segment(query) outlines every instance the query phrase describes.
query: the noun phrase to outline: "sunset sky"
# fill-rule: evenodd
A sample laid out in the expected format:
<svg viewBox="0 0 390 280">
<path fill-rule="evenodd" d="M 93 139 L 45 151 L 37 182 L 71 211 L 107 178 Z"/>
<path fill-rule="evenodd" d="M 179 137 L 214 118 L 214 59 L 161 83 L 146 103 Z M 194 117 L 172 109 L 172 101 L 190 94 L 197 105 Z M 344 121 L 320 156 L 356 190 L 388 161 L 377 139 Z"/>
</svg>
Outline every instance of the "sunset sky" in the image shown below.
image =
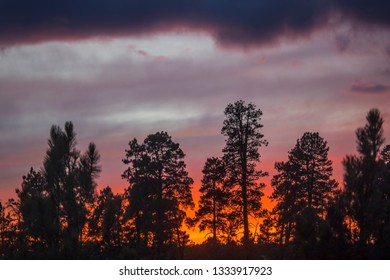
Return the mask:
<svg viewBox="0 0 390 280">
<path fill-rule="evenodd" d="M 269 181 L 275 172 L 273 166 L 275 161 L 286 160 L 288 152 L 305 131 L 317 131 L 328 141 L 335 177 L 342 183 L 342 159 L 346 154 L 355 153 L 355 129 L 365 124 L 365 116 L 369 109 L 376 107 L 381 111 L 385 120 L 385 137 L 390 138 L 390 2 L 375 0 L 250 0 L 246 1 L 226 0 L 145 0 L 141 1 L 111 0 L 62 0 L 56 1 L 34 0 L 0 0 L 0 202 L 14 196 L 15 188 L 20 187 L 21 179 L 31 166 L 38 169 L 42 164 L 51 125 L 56 124 L 62 127 L 67 120 L 74 122 L 79 148 L 84 152 L 89 142 L 94 141 L 101 154 L 102 173 L 98 181 L 100 189 L 108 185 L 121 193 L 127 184 L 120 177 L 125 168 L 122 162 L 129 140 L 135 137 L 142 141 L 149 134 L 164 130 L 168 132 L 186 153 L 186 161 L 190 175 L 195 180 L 194 193 L 196 197 L 202 175 L 201 170 L 207 157 L 220 156 L 225 138 L 220 134 L 226 105 L 240 99 L 256 104 L 263 112 L 263 132 L 270 146 L 261 148 L 261 161 L 259 168 L 270 173 Z M 273 191 L 269 185 L 265 193 Z"/>
</svg>

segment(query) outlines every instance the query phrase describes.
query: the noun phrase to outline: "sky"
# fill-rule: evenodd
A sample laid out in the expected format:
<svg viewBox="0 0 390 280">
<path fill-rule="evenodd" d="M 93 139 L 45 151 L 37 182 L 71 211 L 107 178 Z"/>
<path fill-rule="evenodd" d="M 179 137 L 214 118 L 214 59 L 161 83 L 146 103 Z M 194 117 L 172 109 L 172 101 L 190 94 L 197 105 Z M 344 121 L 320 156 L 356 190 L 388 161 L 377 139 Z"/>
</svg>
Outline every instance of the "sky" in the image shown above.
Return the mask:
<svg viewBox="0 0 390 280">
<path fill-rule="evenodd" d="M 334 177 L 342 184 L 342 160 L 345 155 L 356 153 L 355 130 L 364 125 L 367 112 L 374 107 L 380 110 L 385 120 L 385 137 L 390 138 L 390 2 L 375 0 L 249 0 L 245 1 L 225 0 L 145 0 L 141 1 L 117 0 L 60 0 L 56 1 L 0 0 L 0 202 L 15 196 L 15 191 L 31 166 L 37 169 L 41 168 L 51 125 L 63 126 L 66 121 L 73 121 L 77 135 L 79 149 L 85 151 L 89 142 L 95 142 L 101 154 L 102 173 L 98 181 L 100 189 L 108 185 L 120 194 L 127 185 L 120 177 L 126 166 L 121 162 L 129 141 L 135 137 L 141 141 L 148 135 L 160 131 L 167 131 L 184 151 L 189 174 L 195 181 L 193 192 L 197 198 L 204 163 L 208 157 L 221 155 L 225 139 L 221 132 L 226 104 L 240 100 L 253 103 L 262 110 L 263 135 L 270 145 L 260 148 L 261 160 L 258 168 L 268 172 L 266 195 L 271 194 L 270 179 L 275 172 L 273 163 L 287 159 L 287 154 L 305 131 L 318 132 L 327 141 L 330 148 L 329 156 L 334 162 Z"/>
</svg>

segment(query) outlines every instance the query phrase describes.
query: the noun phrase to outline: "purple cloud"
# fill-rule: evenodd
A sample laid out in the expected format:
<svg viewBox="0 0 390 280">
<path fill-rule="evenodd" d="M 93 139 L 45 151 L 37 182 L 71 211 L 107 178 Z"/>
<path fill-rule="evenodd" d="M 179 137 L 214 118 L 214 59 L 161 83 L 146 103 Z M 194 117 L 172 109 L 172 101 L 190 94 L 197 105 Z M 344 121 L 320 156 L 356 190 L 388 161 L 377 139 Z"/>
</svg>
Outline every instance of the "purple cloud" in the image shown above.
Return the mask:
<svg viewBox="0 0 390 280">
<path fill-rule="evenodd" d="M 390 86 L 385 85 L 381 84 L 374 84 L 370 85 L 362 84 L 355 84 L 351 86 L 351 91 L 358 93 L 373 94 L 379 94 L 386 93 L 390 91 Z"/>
</svg>

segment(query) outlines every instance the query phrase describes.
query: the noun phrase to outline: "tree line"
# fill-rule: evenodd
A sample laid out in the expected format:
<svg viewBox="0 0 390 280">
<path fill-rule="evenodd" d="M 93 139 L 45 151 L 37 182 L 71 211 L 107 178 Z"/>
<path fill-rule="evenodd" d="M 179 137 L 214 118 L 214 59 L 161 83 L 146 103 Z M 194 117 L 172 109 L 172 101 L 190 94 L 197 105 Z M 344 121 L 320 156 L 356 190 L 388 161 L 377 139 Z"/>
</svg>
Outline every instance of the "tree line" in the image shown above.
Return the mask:
<svg viewBox="0 0 390 280">
<path fill-rule="evenodd" d="M 390 145 L 385 145 L 382 116 L 378 109 L 371 109 L 366 116 L 366 124 L 356 130 L 357 155 L 346 155 L 343 161 L 344 171 L 344 183 L 341 187 L 333 178 L 332 162 L 328 157 L 329 145 L 317 132 L 305 132 L 288 153 L 288 160 L 275 163 L 276 173 L 271 180 L 273 192 L 270 198 L 274 203 L 273 209 L 267 211 L 262 204 L 264 184 L 260 179 L 269 174 L 258 169 L 260 161 L 260 148 L 269 145 L 262 133 L 262 111 L 253 104 L 241 100 L 227 105 L 221 133 L 226 138 L 221 157 L 208 157 L 203 167 L 199 203 L 194 215 L 188 216 L 189 210 L 195 207 L 192 195 L 193 180 L 187 172 L 184 152 L 165 130 L 149 135 L 141 142 L 135 138 L 130 141 L 123 158 L 124 170 L 121 177 L 129 184 L 122 194 L 114 194 L 109 185 L 98 192 L 96 180 L 101 172 L 100 155 L 95 144 L 91 142 L 84 153 L 77 149 L 76 135 L 72 122 L 66 122 L 64 128 L 52 125 L 42 167 L 38 170 L 32 169 L 23 177 L 21 187 L 16 190 L 16 198 L 0 204 L 0 259 L 147 259 L 224 258 L 325 259 L 390 258 Z M 187 229 L 196 227 L 208 237 L 202 245 L 191 245 Z M 261 221 L 259 226 L 252 226 L 253 221 Z"/>
</svg>

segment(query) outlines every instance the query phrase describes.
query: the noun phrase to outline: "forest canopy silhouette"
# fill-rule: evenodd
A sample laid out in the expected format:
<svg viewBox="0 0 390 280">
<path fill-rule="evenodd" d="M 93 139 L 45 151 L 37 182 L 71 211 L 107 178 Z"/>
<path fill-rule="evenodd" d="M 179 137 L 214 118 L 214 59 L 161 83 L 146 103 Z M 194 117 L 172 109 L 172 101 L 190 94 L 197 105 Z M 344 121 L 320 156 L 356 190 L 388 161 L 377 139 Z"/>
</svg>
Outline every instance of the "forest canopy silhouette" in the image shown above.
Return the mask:
<svg viewBox="0 0 390 280">
<path fill-rule="evenodd" d="M 123 170 L 118 170 L 127 186 L 122 193 L 115 194 L 109 186 L 98 188 L 97 179 L 102 171 L 99 149 L 92 141 L 84 152 L 78 149 L 75 129 L 72 122 L 66 122 L 63 128 L 56 125 L 51 127 L 42 167 L 38 170 L 31 167 L 16 190 L 16 197 L 0 204 L 0 258 L 7 259 L 255 259 L 388 259 L 390 255 L 390 145 L 385 143 L 383 127 L 384 120 L 378 108 L 369 110 L 364 124 L 356 132 L 356 154 L 345 156 L 343 160 L 344 174 L 342 185 L 333 178 L 333 162 L 329 158 L 329 144 L 317 131 L 305 132 L 287 152 L 287 161 L 275 162 L 276 174 L 271 178 L 273 209 L 264 208 L 264 183 L 262 179 L 269 174 L 261 169 L 261 151 L 269 145 L 263 132 L 262 111 L 254 104 L 239 100 L 226 106 L 221 132 L 221 141 L 226 140 L 220 157 L 211 156 L 206 159 L 202 172 L 199 203 L 195 205 L 193 198 L 194 181 L 189 175 L 185 161 L 187 156 L 169 132 L 161 131 L 148 135 L 143 140 L 132 138 L 123 154 Z M 206 235 L 203 244 L 192 243 L 188 231 L 194 227 Z M 251 224 L 254 219 L 262 222 L 258 227 Z"/>
</svg>

